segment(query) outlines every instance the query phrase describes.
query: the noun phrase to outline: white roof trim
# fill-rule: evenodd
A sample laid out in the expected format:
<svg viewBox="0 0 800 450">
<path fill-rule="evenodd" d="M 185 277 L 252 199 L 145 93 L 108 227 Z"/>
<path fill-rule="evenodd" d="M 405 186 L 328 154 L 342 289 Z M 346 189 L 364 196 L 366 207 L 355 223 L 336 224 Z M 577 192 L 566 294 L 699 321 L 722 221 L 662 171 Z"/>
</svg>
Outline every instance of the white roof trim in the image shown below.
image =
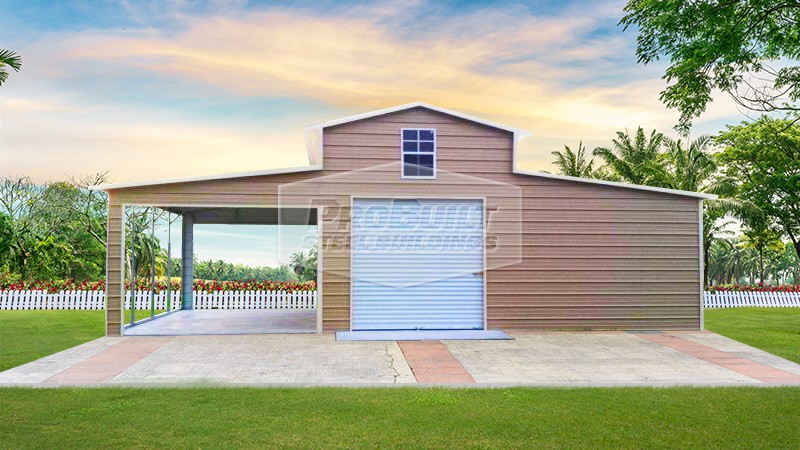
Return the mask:
<svg viewBox="0 0 800 450">
<path fill-rule="evenodd" d="M 106 191 L 118 189 L 158 185 L 205 181 L 259 176 L 306 172 L 322 170 L 322 166 L 305 166 L 264 170 L 247 172 L 240 172 L 217 175 L 211 175 L 194 177 L 170 179 L 135 182 L 113 183 L 91 186 L 88 188 L 94 190 L 102 190 Z"/>
<path fill-rule="evenodd" d="M 656 192 L 696 198 L 713 200 L 718 198 L 717 195 L 704 193 L 640 185 L 602 180 L 562 175 L 541 172 L 520 170 L 514 169 L 514 173 L 523 175 L 540 177 L 561 180 L 608 186 L 631 189 Z"/>
<path fill-rule="evenodd" d="M 306 129 L 316 129 L 329 127 L 355 121 L 418 107 L 422 107 L 428 109 L 492 127 L 527 136 L 531 135 L 530 132 L 500 124 L 456 111 L 443 108 L 422 102 L 417 101 L 410 103 L 401 105 L 363 113 L 307 126 Z"/>
</svg>

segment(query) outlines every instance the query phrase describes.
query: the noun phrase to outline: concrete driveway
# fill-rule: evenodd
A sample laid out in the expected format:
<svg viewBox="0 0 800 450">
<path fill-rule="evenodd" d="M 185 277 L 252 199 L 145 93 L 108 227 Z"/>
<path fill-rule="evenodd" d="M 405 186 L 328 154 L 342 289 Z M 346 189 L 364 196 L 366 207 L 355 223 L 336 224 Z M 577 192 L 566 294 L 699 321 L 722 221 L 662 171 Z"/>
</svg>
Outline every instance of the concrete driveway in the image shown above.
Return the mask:
<svg viewBox="0 0 800 450">
<path fill-rule="evenodd" d="M 800 384 L 800 365 L 710 332 L 639 333 L 613 332 L 544 332 L 512 334 L 516 340 L 480 341 L 404 341 L 398 342 L 338 341 L 331 335 L 134 336 L 118 338 L 102 338 L 0 373 L 0 384 L 33 386 L 90 385 L 381 385 L 420 383 L 468 385 L 597 386 L 635 385 L 665 386 L 676 385 L 753 385 Z"/>
</svg>

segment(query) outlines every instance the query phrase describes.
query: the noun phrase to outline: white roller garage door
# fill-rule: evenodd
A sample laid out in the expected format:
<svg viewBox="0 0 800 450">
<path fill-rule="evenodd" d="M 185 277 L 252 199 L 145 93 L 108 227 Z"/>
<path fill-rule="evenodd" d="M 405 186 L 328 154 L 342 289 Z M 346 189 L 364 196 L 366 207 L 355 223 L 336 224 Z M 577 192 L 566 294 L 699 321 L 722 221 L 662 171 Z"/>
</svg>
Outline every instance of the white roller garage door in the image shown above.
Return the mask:
<svg viewBox="0 0 800 450">
<path fill-rule="evenodd" d="M 484 329 L 484 296 L 483 292 L 484 248 L 483 204 L 481 200 L 379 199 L 355 199 L 353 205 L 352 228 L 352 314 L 351 329 L 356 330 L 419 330 Z"/>
</svg>

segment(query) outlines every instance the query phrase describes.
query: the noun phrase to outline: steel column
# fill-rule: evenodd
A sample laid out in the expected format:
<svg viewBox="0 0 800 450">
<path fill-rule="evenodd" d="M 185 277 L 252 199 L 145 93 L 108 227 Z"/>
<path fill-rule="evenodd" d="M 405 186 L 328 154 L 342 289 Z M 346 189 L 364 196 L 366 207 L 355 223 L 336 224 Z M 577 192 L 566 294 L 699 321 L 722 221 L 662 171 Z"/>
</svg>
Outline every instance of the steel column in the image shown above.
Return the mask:
<svg viewBox="0 0 800 450">
<path fill-rule="evenodd" d="M 181 251 L 182 257 L 182 289 L 181 293 L 182 305 L 182 309 L 193 309 L 193 232 L 194 218 L 192 213 L 183 213 L 182 228 L 182 247 Z"/>
</svg>

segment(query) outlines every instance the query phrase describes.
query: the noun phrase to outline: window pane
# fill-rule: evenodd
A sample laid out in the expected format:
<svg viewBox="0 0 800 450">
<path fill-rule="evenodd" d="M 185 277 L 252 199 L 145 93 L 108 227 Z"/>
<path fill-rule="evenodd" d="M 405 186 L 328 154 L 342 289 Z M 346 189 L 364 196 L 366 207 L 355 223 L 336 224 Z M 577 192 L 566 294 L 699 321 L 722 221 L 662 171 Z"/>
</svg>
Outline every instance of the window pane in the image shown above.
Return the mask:
<svg viewBox="0 0 800 450">
<path fill-rule="evenodd" d="M 418 139 L 418 131 L 416 130 L 403 130 L 402 134 L 403 136 L 403 140 L 414 140 Z"/>
<path fill-rule="evenodd" d="M 433 141 L 434 132 L 431 130 L 419 130 L 419 139 L 422 140 Z"/>
<path fill-rule="evenodd" d="M 419 172 L 419 165 L 418 167 L 419 159 L 419 155 L 405 155 L 403 159 L 404 161 L 404 176 L 418 176 Z"/>
<path fill-rule="evenodd" d="M 419 151 L 424 152 L 433 152 L 434 150 L 434 143 L 432 142 L 425 142 L 423 141 L 419 143 Z"/>
<path fill-rule="evenodd" d="M 403 144 L 403 152 L 417 152 L 417 149 L 418 143 L 413 141 L 412 142 L 404 141 Z"/>
<path fill-rule="evenodd" d="M 418 164 L 425 167 L 433 168 L 433 155 L 419 155 Z"/>
<path fill-rule="evenodd" d="M 422 176 L 431 177 L 433 176 L 433 169 L 431 168 L 421 166 L 417 166 L 418 168 L 418 176 Z"/>
</svg>

